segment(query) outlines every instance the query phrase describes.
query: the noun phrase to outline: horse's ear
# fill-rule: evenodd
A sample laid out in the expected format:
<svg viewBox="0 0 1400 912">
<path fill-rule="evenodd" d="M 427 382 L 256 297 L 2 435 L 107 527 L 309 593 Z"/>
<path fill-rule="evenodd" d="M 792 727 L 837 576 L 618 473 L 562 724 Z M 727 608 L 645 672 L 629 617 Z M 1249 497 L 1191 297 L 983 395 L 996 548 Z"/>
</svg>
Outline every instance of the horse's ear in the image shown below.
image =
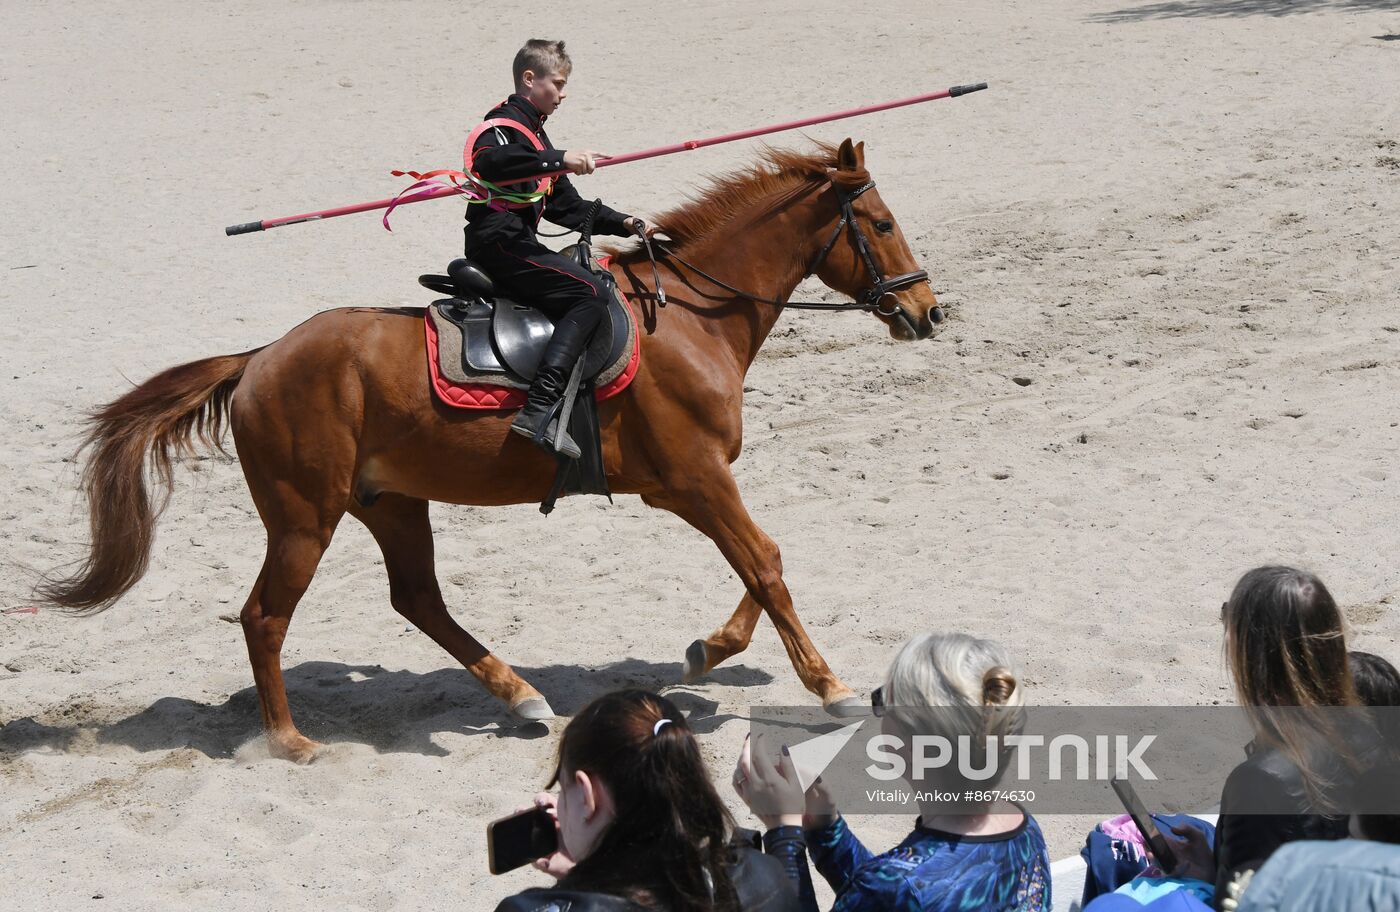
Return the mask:
<svg viewBox="0 0 1400 912">
<path fill-rule="evenodd" d="M 863 168 L 863 142 L 860 148 L 856 147 L 851 139 L 847 137 L 838 149 L 837 168 L 841 171 L 855 171 Z"/>
</svg>

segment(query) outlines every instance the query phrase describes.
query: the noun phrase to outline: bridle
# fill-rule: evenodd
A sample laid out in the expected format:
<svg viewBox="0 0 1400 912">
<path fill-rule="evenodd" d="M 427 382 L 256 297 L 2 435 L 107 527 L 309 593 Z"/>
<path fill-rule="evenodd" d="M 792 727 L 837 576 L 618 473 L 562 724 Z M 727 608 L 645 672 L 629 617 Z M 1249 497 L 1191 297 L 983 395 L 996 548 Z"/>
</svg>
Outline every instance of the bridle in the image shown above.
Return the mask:
<svg viewBox="0 0 1400 912">
<path fill-rule="evenodd" d="M 876 186 L 872 180 L 850 191 L 845 191 L 833 184 L 841 206 L 841 216 L 830 237 L 804 275 L 804 280 L 816 273 L 838 241 L 843 230 L 849 227 L 857 250 L 866 267 L 872 282 L 871 286 L 861 293 L 856 303 L 813 306 L 789 303 L 785 306 L 806 307 L 812 309 L 828 309 L 873 311 L 882 316 L 894 316 L 903 312 L 898 302 L 891 311 L 882 310 L 881 304 L 886 297 L 892 297 L 894 292 L 929 279 L 927 271 L 919 270 L 886 279 L 875 261 L 870 245 L 856 218 L 853 207 L 854 200 Z"/>
<path fill-rule="evenodd" d="M 871 247 L 855 216 L 853 201 L 876 186 L 871 180 L 849 192 L 832 183 L 832 187 L 840 203 L 841 215 L 829 238 L 805 271 L 803 280 L 812 276 L 819 270 L 845 230 L 849 228 L 854 245 L 870 276 L 871 285 L 860 293 L 855 302 L 839 303 L 782 301 L 763 297 L 737 288 L 709 274 L 683 258 L 673 250 L 658 245 L 656 249 L 664 256 L 671 258 L 710 282 L 736 295 L 773 306 L 815 310 L 873 312 L 884 317 L 899 317 L 913 330 L 914 322 L 894 297 L 894 292 L 929 280 L 928 272 L 920 270 L 885 278 L 875 260 Z M 650 241 L 643 236 L 648 255 L 651 260 L 659 301 L 664 304 L 665 298 Z M 929 313 L 933 322 L 941 322 L 942 316 L 940 307 Z M 887 297 L 893 300 L 893 308 L 885 311 L 883 303 Z"/>
</svg>

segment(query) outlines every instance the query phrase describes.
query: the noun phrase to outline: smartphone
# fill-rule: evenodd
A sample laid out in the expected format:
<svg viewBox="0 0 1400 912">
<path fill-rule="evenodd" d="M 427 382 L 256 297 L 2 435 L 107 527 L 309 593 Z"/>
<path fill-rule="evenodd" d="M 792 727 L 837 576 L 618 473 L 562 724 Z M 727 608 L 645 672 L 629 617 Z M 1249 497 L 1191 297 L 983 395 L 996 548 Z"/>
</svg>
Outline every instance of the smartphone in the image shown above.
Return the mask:
<svg viewBox="0 0 1400 912">
<path fill-rule="evenodd" d="M 554 817 L 543 808 L 533 808 L 491 822 L 487 824 L 488 866 L 491 874 L 498 875 L 551 855 L 558 849 L 557 829 Z"/>
<path fill-rule="evenodd" d="M 1168 874 L 1177 867 L 1178 862 L 1166 839 L 1156 825 L 1155 821 L 1129 782 L 1123 779 L 1113 778 L 1110 783 L 1139 830 L 1162 870 Z"/>
</svg>

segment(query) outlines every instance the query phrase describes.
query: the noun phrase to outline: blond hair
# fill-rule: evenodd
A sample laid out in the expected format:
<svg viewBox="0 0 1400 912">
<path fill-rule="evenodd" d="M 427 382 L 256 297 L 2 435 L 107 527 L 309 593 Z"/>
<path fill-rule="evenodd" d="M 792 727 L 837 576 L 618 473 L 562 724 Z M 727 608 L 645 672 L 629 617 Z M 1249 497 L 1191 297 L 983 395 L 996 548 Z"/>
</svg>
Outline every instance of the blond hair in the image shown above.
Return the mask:
<svg viewBox="0 0 1400 912">
<path fill-rule="evenodd" d="M 907 735 L 940 735 L 952 741 L 966 735 L 977 766 L 984 766 L 987 738 L 995 738 L 1004 756 L 1006 736 L 1021 734 L 1025 727 L 1025 696 L 1009 652 L 999 643 L 962 634 L 923 634 L 909 641 L 898 653 L 887 674 L 883 690 L 891 721 Z"/>
<path fill-rule="evenodd" d="M 565 50 L 565 44 L 563 40 L 529 39 L 515 55 L 512 67 L 514 81 L 517 88 L 521 86 L 523 75 L 526 70 L 531 70 L 538 76 L 546 76 L 556 74 L 568 76 L 572 68 L 572 62 Z"/>
</svg>

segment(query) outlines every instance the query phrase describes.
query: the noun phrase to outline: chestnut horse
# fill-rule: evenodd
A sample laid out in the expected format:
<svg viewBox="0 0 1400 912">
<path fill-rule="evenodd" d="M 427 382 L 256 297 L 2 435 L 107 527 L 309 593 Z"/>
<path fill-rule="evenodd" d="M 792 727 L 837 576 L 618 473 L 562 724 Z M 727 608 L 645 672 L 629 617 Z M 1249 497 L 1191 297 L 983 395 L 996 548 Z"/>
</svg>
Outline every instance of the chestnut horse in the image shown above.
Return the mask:
<svg viewBox="0 0 1400 912">
<path fill-rule="evenodd" d="M 435 574 L 429 501 L 485 506 L 540 502 L 550 487 L 555 461 L 509 430 L 511 413 L 456 410 L 436 401 L 428 383 L 422 308 L 345 308 L 320 313 L 262 349 L 196 361 L 167 370 L 93 414 L 82 485 L 90 501 L 91 549 L 75 573 L 42 585 L 40 595 L 59 607 L 88 612 L 108 608 L 145 574 L 162 500 L 153 504 L 146 487 L 147 466 L 168 498 L 174 460 L 200 442 L 216 447 L 227 419 L 248 485 L 268 536 L 265 560 L 240 615 L 270 748 L 279 757 L 305 763 L 319 745 L 298 732 L 289 710 L 279 657 L 290 621 L 342 516 L 348 512 L 367 527 L 383 551 L 393 607 L 459 661 L 520 720 L 541 720 L 553 714 L 540 693 L 454 621 L 445 606 Z M 942 313 L 895 220 L 872 186 L 862 148 L 848 141 L 810 154 L 770 151 L 756 167 L 721 179 L 701 196 L 655 221 L 673 238 L 672 255 L 661 260 L 671 295 L 659 309 L 642 250 L 618 254 L 609 267 L 644 316 L 639 371 L 628 389 L 599 405 L 609 487 L 676 514 L 716 543 L 746 589 L 732 617 L 686 652 L 685 678 L 691 681 L 747 647 L 761 611 L 772 620 L 802 683 L 835 714 L 854 705 L 854 693 L 832 672 L 801 626 L 784 582 L 779 549 L 748 515 L 729 466 L 740 455 L 744 376 L 807 267 L 833 290 L 862 299 L 898 340 L 927 339 Z"/>
</svg>

